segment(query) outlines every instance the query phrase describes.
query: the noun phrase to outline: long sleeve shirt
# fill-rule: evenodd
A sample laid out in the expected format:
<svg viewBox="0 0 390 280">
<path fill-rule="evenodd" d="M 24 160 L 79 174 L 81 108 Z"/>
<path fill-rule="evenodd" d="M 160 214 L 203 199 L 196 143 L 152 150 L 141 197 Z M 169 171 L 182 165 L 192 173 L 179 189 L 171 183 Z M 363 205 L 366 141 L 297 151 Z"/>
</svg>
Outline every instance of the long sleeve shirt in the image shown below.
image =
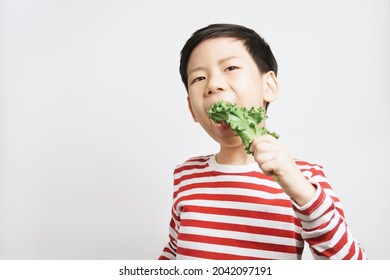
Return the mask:
<svg viewBox="0 0 390 280">
<path fill-rule="evenodd" d="M 174 186 L 172 215 L 169 228 L 169 241 L 159 259 L 264 259 L 301 259 L 304 247 L 304 241 L 308 244 L 315 259 L 367 259 L 364 250 L 352 235 L 345 221 L 344 214 L 339 199 L 327 181 L 321 166 L 303 161 L 294 160 L 307 180 L 316 187 L 315 196 L 305 206 L 297 206 L 272 177 L 264 175 L 257 163 L 246 165 L 222 165 L 217 163 L 214 155 L 192 158 L 177 166 L 174 172 Z"/>
</svg>

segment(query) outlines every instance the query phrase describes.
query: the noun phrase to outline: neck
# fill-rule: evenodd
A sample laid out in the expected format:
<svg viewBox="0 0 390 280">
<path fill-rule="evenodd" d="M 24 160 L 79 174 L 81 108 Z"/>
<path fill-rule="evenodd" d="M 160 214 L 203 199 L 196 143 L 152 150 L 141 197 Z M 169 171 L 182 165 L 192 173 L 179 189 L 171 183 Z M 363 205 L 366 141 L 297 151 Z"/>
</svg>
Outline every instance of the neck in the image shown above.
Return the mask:
<svg viewBox="0 0 390 280">
<path fill-rule="evenodd" d="M 220 152 L 216 155 L 216 159 L 219 164 L 234 165 L 242 165 L 251 164 L 255 162 L 253 156 L 249 154 L 246 153 L 243 146 L 238 146 L 240 147 L 235 147 L 231 148 L 227 147 L 221 147 Z"/>
</svg>

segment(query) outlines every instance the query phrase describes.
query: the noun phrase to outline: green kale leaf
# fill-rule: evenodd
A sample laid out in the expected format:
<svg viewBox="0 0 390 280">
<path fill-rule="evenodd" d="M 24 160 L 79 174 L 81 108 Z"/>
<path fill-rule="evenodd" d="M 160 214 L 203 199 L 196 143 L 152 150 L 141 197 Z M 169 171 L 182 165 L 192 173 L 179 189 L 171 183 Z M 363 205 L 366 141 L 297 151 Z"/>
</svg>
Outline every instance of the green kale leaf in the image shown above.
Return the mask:
<svg viewBox="0 0 390 280">
<path fill-rule="evenodd" d="M 263 127 L 259 127 L 260 122 L 267 118 L 264 108 L 260 107 L 256 109 L 252 107 L 249 111 L 244 107 L 239 107 L 235 104 L 230 104 L 223 100 L 219 100 L 207 112 L 209 117 L 214 121 L 219 124 L 224 122 L 230 126 L 233 131 L 240 137 L 244 145 L 245 149 L 248 154 L 254 154 L 250 151 L 250 147 L 253 140 L 259 136 L 269 134 L 278 139 L 279 135 L 273 132 L 270 132 L 267 128 Z"/>
</svg>

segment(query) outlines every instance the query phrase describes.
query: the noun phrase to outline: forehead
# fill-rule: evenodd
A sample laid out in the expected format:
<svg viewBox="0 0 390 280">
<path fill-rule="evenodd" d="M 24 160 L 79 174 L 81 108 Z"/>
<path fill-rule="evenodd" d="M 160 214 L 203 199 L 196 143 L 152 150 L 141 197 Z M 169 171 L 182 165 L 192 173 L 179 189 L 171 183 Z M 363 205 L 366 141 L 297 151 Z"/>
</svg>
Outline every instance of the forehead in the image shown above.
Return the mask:
<svg viewBox="0 0 390 280">
<path fill-rule="evenodd" d="M 226 37 L 209 38 L 202 42 L 194 48 L 190 56 L 188 65 L 188 69 L 195 67 L 199 64 L 217 62 L 224 58 L 231 57 L 243 58 L 244 59 L 251 58 L 242 40 L 236 38 Z"/>
</svg>

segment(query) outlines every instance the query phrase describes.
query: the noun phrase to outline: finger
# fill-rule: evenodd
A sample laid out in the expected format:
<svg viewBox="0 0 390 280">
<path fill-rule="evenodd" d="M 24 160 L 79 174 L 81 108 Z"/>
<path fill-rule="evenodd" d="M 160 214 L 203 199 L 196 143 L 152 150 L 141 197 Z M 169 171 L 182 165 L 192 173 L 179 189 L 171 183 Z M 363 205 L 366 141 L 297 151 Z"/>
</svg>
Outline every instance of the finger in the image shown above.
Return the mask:
<svg viewBox="0 0 390 280">
<path fill-rule="evenodd" d="M 255 157 L 255 161 L 260 165 L 262 165 L 267 162 L 270 161 L 274 160 L 276 156 L 275 153 L 271 152 L 266 152 L 268 153 L 264 153 L 256 154 Z"/>
<path fill-rule="evenodd" d="M 279 142 L 276 138 L 269 134 L 265 134 L 265 135 L 260 136 L 255 139 L 259 139 L 263 142 L 273 143 L 277 143 Z"/>
<path fill-rule="evenodd" d="M 276 161 L 274 160 L 270 160 L 266 161 L 260 165 L 259 163 L 259 165 L 261 169 L 265 175 L 270 176 L 274 174 L 277 167 Z"/>
<path fill-rule="evenodd" d="M 270 176 L 274 174 L 275 169 L 277 166 L 276 158 L 276 154 L 273 152 L 268 152 L 266 153 L 262 153 L 255 155 L 255 160 L 258 164 L 260 168 L 263 172 L 265 175 Z"/>
<path fill-rule="evenodd" d="M 264 135 L 257 137 L 252 141 L 252 146 L 255 142 L 255 145 L 257 145 L 261 143 L 265 143 L 276 144 L 276 145 L 281 143 L 275 138 L 270 135 Z"/>
<path fill-rule="evenodd" d="M 255 154 L 257 154 L 267 152 L 274 152 L 278 150 L 279 149 L 279 145 L 275 145 L 274 143 L 271 143 L 259 141 L 254 141 L 251 146 L 251 151 Z"/>
</svg>

